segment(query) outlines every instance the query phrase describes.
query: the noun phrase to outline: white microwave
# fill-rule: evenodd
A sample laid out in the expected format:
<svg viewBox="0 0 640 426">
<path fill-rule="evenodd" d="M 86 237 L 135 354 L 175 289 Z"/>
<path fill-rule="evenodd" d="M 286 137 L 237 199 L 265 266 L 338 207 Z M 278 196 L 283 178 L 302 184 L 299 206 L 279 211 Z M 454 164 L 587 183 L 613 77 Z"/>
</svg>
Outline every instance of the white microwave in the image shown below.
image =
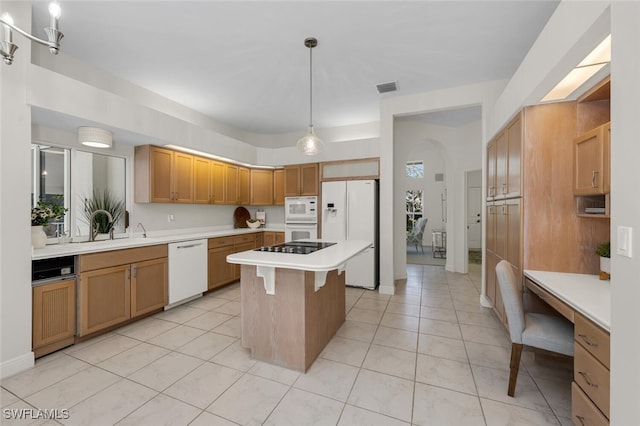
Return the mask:
<svg viewBox="0 0 640 426">
<path fill-rule="evenodd" d="M 302 197 L 285 197 L 285 223 L 317 223 L 317 196 L 306 196 Z"/>
</svg>

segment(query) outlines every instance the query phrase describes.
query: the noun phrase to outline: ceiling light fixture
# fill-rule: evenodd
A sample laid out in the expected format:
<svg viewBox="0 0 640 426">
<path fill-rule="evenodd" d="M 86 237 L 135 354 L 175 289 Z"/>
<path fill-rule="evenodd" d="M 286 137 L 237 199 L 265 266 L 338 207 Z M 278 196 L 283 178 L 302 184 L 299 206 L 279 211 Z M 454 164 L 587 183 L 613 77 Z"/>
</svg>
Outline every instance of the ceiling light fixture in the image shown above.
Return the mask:
<svg viewBox="0 0 640 426">
<path fill-rule="evenodd" d="M 50 27 L 43 28 L 48 37 L 48 41 L 36 37 L 14 25 L 13 18 L 7 13 L 0 15 L 0 21 L 2 29 L 2 33 L 0 36 L 0 51 L 6 64 L 11 65 L 13 61 L 15 51 L 18 49 L 18 46 L 12 42 L 12 29 L 27 38 L 43 45 L 48 46 L 51 53 L 57 56 L 60 46 L 60 42 L 64 35 L 58 29 L 58 21 L 61 14 L 60 5 L 56 2 L 51 2 L 48 9 L 50 16 Z"/>
<path fill-rule="evenodd" d="M 112 133 L 109 131 L 104 129 L 92 127 L 80 127 L 78 130 L 78 139 L 81 144 L 87 146 L 95 148 L 110 148 L 113 146 Z"/>
<path fill-rule="evenodd" d="M 566 98 L 594 75 L 607 64 L 611 61 L 611 35 L 609 35 L 573 69 L 567 75 L 541 100 L 542 102 L 560 100 Z"/>
<path fill-rule="evenodd" d="M 306 134 L 297 141 L 297 149 L 307 155 L 314 155 L 322 151 L 324 143 L 315 135 L 313 127 L 313 92 L 312 88 L 313 84 L 313 72 L 312 49 L 317 46 L 317 38 L 310 37 L 305 39 L 304 43 L 307 48 L 309 48 L 310 58 L 310 82 L 309 87 L 310 113 L 309 126 Z"/>
</svg>

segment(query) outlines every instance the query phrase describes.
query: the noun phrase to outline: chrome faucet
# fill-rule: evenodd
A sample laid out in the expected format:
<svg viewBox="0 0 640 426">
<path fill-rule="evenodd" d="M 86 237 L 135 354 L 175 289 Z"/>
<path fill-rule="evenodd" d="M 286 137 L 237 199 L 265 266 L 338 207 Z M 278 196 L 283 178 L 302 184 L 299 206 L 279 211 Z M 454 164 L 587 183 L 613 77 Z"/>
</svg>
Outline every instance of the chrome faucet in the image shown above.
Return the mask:
<svg viewBox="0 0 640 426">
<path fill-rule="evenodd" d="M 142 228 L 143 230 L 143 238 L 147 238 L 146 230 L 144 226 L 140 221 L 137 225 L 137 226 Z"/>
<path fill-rule="evenodd" d="M 94 228 L 94 219 L 97 214 L 103 214 L 107 215 L 110 225 L 113 225 L 113 216 L 106 210 L 99 209 L 92 212 L 89 219 L 90 235 L 90 241 L 95 241 L 95 237 L 97 236 L 99 229 L 99 224 L 96 223 Z M 114 228 L 115 227 L 111 226 L 109 232 L 110 239 L 113 240 L 114 238 Z"/>
</svg>

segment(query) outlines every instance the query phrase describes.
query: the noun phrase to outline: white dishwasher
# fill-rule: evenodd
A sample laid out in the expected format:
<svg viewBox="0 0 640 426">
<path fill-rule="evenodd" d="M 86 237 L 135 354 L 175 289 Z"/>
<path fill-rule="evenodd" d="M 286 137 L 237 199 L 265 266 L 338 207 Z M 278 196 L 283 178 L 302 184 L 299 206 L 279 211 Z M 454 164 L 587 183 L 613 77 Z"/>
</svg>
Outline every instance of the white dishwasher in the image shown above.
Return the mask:
<svg viewBox="0 0 640 426">
<path fill-rule="evenodd" d="M 203 292 L 207 291 L 207 260 L 208 244 L 206 239 L 200 239 L 168 244 L 168 261 L 169 279 L 168 304 L 164 309 L 168 309 L 193 298 L 201 296 Z"/>
</svg>

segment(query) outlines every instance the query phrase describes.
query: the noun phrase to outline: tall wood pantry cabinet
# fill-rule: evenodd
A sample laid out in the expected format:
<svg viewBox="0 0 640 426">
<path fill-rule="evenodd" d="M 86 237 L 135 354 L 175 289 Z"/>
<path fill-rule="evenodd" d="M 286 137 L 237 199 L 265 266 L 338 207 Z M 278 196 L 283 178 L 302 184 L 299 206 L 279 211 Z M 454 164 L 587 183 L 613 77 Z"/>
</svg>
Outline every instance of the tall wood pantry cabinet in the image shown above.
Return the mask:
<svg viewBox="0 0 640 426">
<path fill-rule="evenodd" d="M 513 265 L 516 276 L 522 283 L 522 271 L 526 269 L 596 274 L 597 270 L 597 258 L 593 252 L 598 243 L 608 240 L 608 225 L 600 221 L 586 220 L 577 215 L 572 176 L 573 172 L 574 140 L 577 134 L 577 106 L 575 101 L 544 104 L 526 107 L 513 118 L 487 145 L 487 197 L 485 246 L 486 270 L 486 295 L 500 319 L 507 323 L 495 273 L 495 267 L 500 260 L 506 259 Z"/>
</svg>

